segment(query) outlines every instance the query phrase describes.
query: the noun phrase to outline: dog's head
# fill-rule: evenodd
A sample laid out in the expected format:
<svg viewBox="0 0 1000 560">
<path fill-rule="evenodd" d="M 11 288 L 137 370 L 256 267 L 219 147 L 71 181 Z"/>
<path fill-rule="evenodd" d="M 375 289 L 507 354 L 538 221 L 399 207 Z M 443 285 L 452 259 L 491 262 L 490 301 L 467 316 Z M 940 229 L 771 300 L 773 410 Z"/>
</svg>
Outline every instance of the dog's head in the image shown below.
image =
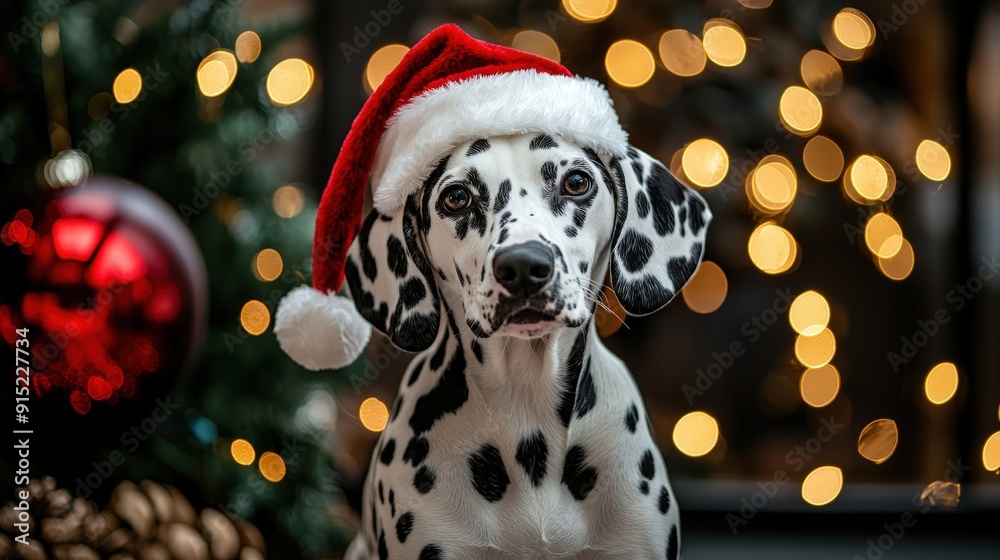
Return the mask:
<svg viewBox="0 0 1000 560">
<path fill-rule="evenodd" d="M 478 337 L 511 336 L 526 338 L 546 335 L 555 328 L 580 326 L 591 319 L 609 264 L 613 289 L 629 315 L 647 315 L 666 305 L 694 273 L 703 253 L 705 234 L 711 214 L 701 196 L 679 183 L 660 162 L 633 148 L 625 159 L 603 156 L 558 137 L 534 134 L 480 139 L 459 146 L 437 164 L 420 191 L 409 196 L 404 206 L 389 216 L 371 211 L 349 252 L 344 274 L 360 313 L 404 350 L 421 351 L 430 345 L 447 313 L 466 323 Z"/>
</svg>

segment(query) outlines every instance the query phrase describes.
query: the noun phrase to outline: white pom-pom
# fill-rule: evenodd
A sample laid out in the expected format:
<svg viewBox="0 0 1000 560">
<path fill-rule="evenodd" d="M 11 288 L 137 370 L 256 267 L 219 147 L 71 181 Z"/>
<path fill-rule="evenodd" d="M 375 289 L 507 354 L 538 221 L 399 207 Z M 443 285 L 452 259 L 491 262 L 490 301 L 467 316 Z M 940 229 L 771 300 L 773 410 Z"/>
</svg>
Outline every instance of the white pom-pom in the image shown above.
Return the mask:
<svg viewBox="0 0 1000 560">
<path fill-rule="evenodd" d="M 291 358 L 304 367 L 311 370 L 336 369 L 351 364 L 361 353 L 371 338 L 371 327 L 357 311 L 353 302 L 334 293 L 325 294 L 309 286 L 304 285 L 292 290 L 281 300 L 276 314 L 274 331 L 280 346 Z"/>
</svg>

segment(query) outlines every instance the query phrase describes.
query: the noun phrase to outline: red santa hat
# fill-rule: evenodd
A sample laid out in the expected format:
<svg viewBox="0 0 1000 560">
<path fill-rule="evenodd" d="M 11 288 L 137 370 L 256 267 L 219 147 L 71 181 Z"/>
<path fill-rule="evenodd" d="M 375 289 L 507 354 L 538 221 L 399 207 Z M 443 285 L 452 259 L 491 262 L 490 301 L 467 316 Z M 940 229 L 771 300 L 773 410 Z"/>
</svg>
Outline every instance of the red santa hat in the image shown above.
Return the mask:
<svg viewBox="0 0 1000 560">
<path fill-rule="evenodd" d="M 275 331 L 282 349 L 303 366 L 313 370 L 343 367 L 356 359 L 370 340 L 370 327 L 349 301 L 336 295 L 343 282 L 346 254 L 361 225 L 366 185 L 372 184 L 374 207 L 386 215 L 401 207 L 409 195 L 417 191 L 435 163 L 463 143 L 477 138 L 532 133 L 548 133 L 608 155 L 625 156 L 628 136 L 621 127 L 606 89 L 594 80 L 577 77 L 560 64 L 532 54 L 474 39 L 453 24 L 437 27 L 411 49 L 366 102 L 344 141 L 318 208 L 313 249 L 313 285 L 294 289 L 282 300 L 275 318 Z"/>
</svg>

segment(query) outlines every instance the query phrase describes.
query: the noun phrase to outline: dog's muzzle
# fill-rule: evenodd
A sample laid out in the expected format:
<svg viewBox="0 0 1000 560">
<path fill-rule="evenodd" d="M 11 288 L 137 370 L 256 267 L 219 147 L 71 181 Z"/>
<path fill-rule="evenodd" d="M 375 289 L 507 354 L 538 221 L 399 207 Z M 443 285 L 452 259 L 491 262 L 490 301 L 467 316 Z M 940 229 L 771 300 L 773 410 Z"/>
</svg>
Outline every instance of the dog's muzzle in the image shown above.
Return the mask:
<svg viewBox="0 0 1000 560">
<path fill-rule="evenodd" d="M 498 323 L 530 324 L 554 319 L 554 314 L 546 308 L 547 300 L 541 294 L 553 279 L 555 267 L 555 255 L 549 246 L 539 241 L 530 241 L 498 249 L 494 256 L 493 265 L 494 276 L 499 284 L 508 292 L 509 296 L 501 296 L 497 319 Z"/>
</svg>

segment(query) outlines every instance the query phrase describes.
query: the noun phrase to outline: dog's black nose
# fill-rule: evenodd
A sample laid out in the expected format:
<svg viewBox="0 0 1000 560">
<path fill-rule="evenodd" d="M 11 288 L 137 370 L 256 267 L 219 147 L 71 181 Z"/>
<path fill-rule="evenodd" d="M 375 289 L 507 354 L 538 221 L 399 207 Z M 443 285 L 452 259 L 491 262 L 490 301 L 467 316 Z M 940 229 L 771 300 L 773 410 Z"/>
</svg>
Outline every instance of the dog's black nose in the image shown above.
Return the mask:
<svg viewBox="0 0 1000 560">
<path fill-rule="evenodd" d="M 493 271 L 497 281 L 509 291 L 514 297 L 525 297 L 533 295 L 542 289 L 552 277 L 555 263 L 553 251 L 545 244 L 539 241 L 532 241 L 510 246 L 499 249 L 494 256 Z"/>
</svg>

